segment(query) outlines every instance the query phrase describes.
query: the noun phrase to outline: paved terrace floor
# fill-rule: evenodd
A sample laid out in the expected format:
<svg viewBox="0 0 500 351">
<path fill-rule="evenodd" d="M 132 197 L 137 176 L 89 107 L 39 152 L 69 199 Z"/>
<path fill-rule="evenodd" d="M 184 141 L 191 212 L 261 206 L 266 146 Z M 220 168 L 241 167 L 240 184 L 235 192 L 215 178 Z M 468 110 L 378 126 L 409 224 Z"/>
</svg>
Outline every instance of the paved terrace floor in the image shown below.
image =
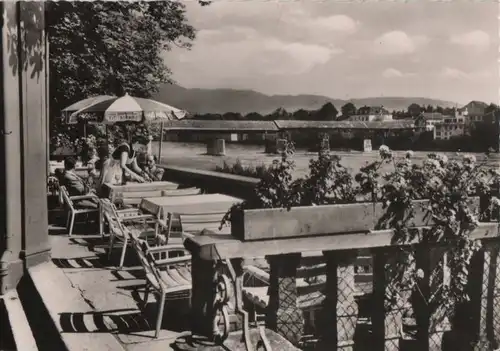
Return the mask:
<svg viewBox="0 0 500 351">
<path fill-rule="evenodd" d="M 66 345 L 71 345 L 71 350 L 128 350 L 132 351 L 153 350 L 173 350 L 171 345 L 177 338 L 187 334 L 189 318 L 187 316 L 189 302 L 185 300 L 167 301 L 161 334 L 158 339 L 154 339 L 154 334 L 157 306 L 155 298 L 151 296 L 145 309 L 141 311 L 139 307 L 144 295 L 144 282 L 142 269 L 137 262 L 133 262 L 133 250 L 127 251 L 126 267 L 119 271 L 114 266 L 118 261 L 119 249 L 114 252 L 110 262 L 103 249 L 97 248 L 92 251 L 89 246 L 103 241 L 98 236 L 79 235 L 69 238 L 64 227 L 50 226 L 50 239 L 52 246 L 52 261 L 35 268 L 31 275 L 46 275 L 45 280 L 38 276 L 36 286 Z"/>
</svg>

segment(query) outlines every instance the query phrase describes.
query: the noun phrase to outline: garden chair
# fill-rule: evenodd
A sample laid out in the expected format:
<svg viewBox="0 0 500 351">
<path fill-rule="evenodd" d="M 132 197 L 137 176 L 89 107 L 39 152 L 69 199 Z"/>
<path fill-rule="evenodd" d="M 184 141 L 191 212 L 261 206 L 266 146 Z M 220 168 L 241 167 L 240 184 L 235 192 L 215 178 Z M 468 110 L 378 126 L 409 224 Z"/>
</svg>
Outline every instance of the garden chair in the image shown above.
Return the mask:
<svg viewBox="0 0 500 351">
<path fill-rule="evenodd" d="M 173 234 L 177 234 L 181 237 L 182 241 L 187 237 L 199 234 L 204 230 L 212 231 L 217 233 L 226 234 L 230 234 L 230 228 L 226 226 L 219 230 L 221 221 L 227 211 L 199 212 L 180 213 L 174 212 L 163 213 L 163 209 L 160 210 L 158 223 L 165 229 L 165 235 L 167 243 Z"/>
<path fill-rule="evenodd" d="M 98 208 L 88 208 L 77 205 L 79 200 L 96 200 L 97 204 L 99 201 L 96 195 L 92 194 L 76 196 L 70 196 L 65 186 L 61 186 L 59 188 L 63 203 L 67 206 L 68 211 L 66 227 L 70 229 L 68 233 L 71 237 L 73 230 L 76 215 L 83 214 L 95 213 L 99 213 L 100 209 Z"/>
<path fill-rule="evenodd" d="M 129 243 L 129 237 L 128 232 L 138 238 L 143 239 L 156 244 L 159 238 L 158 225 L 157 219 L 154 215 L 148 214 L 143 214 L 137 209 L 117 210 L 114 204 L 108 199 L 101 199 L 101 214 L 103 218 L 103 222 L 107 222 L 109 227 L 109 247 L 108 258 L 111 258 L 112 251 L 116 241 L 120 241 L 123 245 L 118 268 L 122 270 L 126 252 Z"/>
<path fill-rule="evenodd" d="M 155 333 L 155 338 L 158 338 L 163 318 L 165 303 L 167 299 L 171 300 L 180 299 L 190 299 L 192 287 L 191 272 L 191 257 L 182 245 L 166 245 L 153 247 L 149 247 L 146 241 L 139 239 L 129 231 L 130 240 L 140 260 L 146 275 L 146 284 L 143 305 L 144 308 L 147 304 L 150 291 L 157 298 L 158 304 L 158 310 Z M 172 252 L 181 253 L 179 257 L 169 257 Z"/>
</svg>

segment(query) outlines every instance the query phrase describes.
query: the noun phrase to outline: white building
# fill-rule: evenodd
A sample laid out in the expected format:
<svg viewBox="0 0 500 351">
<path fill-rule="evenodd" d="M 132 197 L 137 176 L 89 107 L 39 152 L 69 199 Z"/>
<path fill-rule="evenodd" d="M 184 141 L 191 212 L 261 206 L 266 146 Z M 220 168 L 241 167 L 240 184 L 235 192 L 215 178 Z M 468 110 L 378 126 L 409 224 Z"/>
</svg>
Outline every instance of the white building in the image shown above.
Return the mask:
<svg viewBox="0 0 500 351">
<path fill-rule="evenodd" d="M 443 140 L 447 140 L 451 138 L 465 135 L 468 130 L 469 125 L 467 115 L 464 115 L 464 111 L 457 110 L 455 116 L 446 116 L 441 123 L 434 124 L 434 139 Z"/>
<path fill-rule="evenodd" d="M 426 131 L 433 131 L 435 128 L 435 124 L 439 124 L 444 122 L 445 118 L 449 117 L 437 112 L 424 112 L 419 115 L 416 119 L 416 124 L 420 126 L 425 128 Z"/>
<path fill-rule="evenodd" d="M 375 121 L 392 121 L 393 119 L 391 113 L 382 107 L 363 107 L 357 110 L 357 114 L 350 116 L 348 120 L 351 121 L 372 122 Z"/>
</svg>

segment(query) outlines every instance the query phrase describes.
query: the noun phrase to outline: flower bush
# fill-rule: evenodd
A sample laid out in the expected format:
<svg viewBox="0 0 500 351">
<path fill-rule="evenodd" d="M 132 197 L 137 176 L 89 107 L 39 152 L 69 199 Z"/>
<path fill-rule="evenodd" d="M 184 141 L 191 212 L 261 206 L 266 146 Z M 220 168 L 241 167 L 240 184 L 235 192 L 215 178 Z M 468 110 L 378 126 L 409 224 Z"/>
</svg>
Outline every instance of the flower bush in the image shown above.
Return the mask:
<svg viewBox="0 0 500 351">
<path fill-rule="evenodd" d="M 341 163 L 341 158 L 330 154 L 329 150 L 322 148 L 317 158 L 310 161 L 308 175 L 303 178 L 293 179 L 294 162 L 292 157 L 294 152 L 293 144 L 289 141 L 280 158 L 274 161 L 257 186 L 253 197 L 233 207 L 223 219 L 221 225 L 231 220 L 231 213 L 234 208 L 246 209 L 265 208 L 288 208 L 300 206 L 347 203 L 366 201 L 382 203 L 385 212 L 376 229 L 392 228 L 394 233 L 392 239 L 401 251 L 387 267 L 388 279 L 387 306 L 410 302 L 417 317 L 425 309 L 438 314 L 433 323 L 439 323 L 452 318 L 458 306 L 468 301 L 467 284 L 472 256 L 481 248 L 480 241 L 470 239 L 470 233 L 479 225 L 479 221 L 497 220 L 500 201 L 495 195 L 500 190 L 500 171 L 486 168 L 485 163 L 478 163 L 474 155 L 465 155 L 462 160 L 449 160 L 445 155 L 431 154 L 420 164 L 412 162 L 413 152 L 408 151 L 403 158 L 397 159 L 389 148 L 384 145 L 379 148 L 379 159 L 361 168 L 354 177 Z M 426 252 L 437 243 L 446 245 L 447 251 L 435 267 L 419 268 L 417 256 L 422 246 Z M 415 200 L 425 200 L 419 209 L 428 218 L 432 218 L 432 225 L 424 230 L 415 229 L 414 221 L 417 212 Z M 480 196 L 481 211 L 472 205 L 472 196 Z M 426 284 L 432 286 L 431 294 L 423 294 L 421 287 Z M 389 166 L 391 170 L 381 175 L 381 169 Z M 423 310 L 418 308 L 419 302 L 428 306 Z"/>
<path fill-rule="evenodd" d="M 244 166 L 238 158 L 234 164 L 228 164 L 225 160 L 222 166 L 216 166 L 214 171 L 225 173 L 251 177 L 258 178 L 263 178 L 266 172 L 268 172 L 268 167 L 264 164 L 256 166 Z"/>
</svg>

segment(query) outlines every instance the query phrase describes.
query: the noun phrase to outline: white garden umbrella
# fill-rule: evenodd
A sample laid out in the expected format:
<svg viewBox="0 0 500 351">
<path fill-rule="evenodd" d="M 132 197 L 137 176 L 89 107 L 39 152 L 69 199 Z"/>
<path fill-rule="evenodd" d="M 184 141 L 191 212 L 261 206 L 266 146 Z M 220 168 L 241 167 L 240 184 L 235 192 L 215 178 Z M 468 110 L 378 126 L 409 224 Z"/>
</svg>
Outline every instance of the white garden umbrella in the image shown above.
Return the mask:
<svg viewBox="0 0 500 351">
<path fill-rule="evenodd" d="M 71 114 L 95 103 L 104 101 L 110 99 L 115 98 L 115 96 L 107 95 L 98 95 L 81 100 L 65 108 L 61 111 L 63 121 L 69 124 L 69 117 Z M 84 124 L 84 135 L 86 138 L 86 129 Z M 71 124 L 77 123 L 76 119 Z"/>
<path fill-rule="evenodd" d="M 73 124 L 78 122 L 78 116 L 85 116 L 88 122 L 94 123 L 113 124 L 122 122 L 134 122 L 161 123 L 160 142 L 159 158 L 161 159 L 161 154 L 163 134 L 163 122 L 166 121 L 182 119 L 187 115 L 186 111 L 174 107 L 167 104 L 150 99 L 135 97 L 126 94 L 121 97 L 112 97 L 108 99 L 96 100 L 69 115 L 67 122 Z"/>
<path fill-rule="evenodd" d="M 97 100 L 70 114 L 68 121 L 69 124 L 78 123 L 78 116 L 85 115 L 90 115 L 89 121 L 107 124 L 114 124 L 118 122 L 159 122 L 180 119 L 186 117 L 186 111 L 174 107 L 151 99 L 133 97 L 127 94 L 121 97 L 114 97 L 99 101 Z"/>
<path fill-rule="evenodd" d="M 115 98 L 115 96 L 107 95 L 98 95 L 100 96 L 95 96 L 84 99 L 77 102 L 67 107 L 62 110 L 62 116 L 68 123 L 69 121 L 68 119 L 71 114 L 91 105 L 95 103 L 101 102 L 110 99 Z"/>
</svg>

